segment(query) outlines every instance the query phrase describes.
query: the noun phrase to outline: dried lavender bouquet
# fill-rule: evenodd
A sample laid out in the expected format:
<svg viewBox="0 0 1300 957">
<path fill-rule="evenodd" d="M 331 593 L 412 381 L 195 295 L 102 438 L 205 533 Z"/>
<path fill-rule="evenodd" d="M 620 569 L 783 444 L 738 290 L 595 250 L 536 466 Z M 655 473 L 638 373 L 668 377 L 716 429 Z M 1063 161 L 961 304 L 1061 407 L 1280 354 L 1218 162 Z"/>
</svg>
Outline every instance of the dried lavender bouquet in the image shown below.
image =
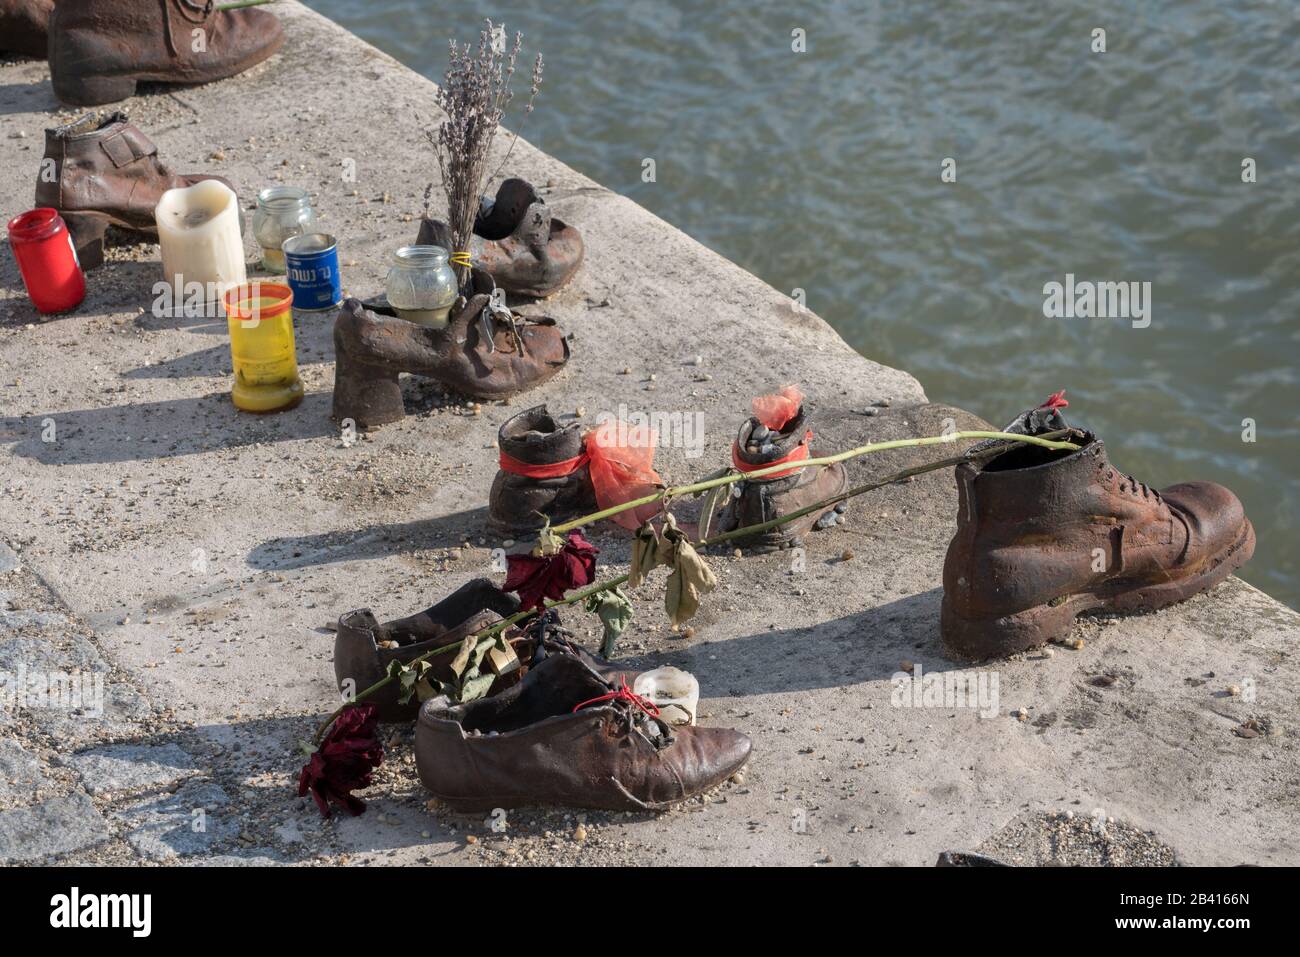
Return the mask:
<svg viewBox="0 0 1300 957">
<path fill-rule="evenodd" d="M 445 117 L 437 129 L 425 133 L 434 148 L 447 200 L 449 225 L 454 242 L 453 257 L 459 283 L 463 291 L 469 280 L 468 256 L 460 257 L 457 253 L 467 253 L 482 193 L 500 170 L 487 177 L 487 161 L 496 132 L 513 96 L 512 83 L 523 34 L 516 32 L 512 48 L 507 49 L 505 29 L 485 19 L 476 51 L 470 42 L 461 46 L 449 40 L 449 64 L 435 98 Z M 533 65 L 531 93 L 524 115 L 531 113 L 541 85 L 543 62 L 539 52 Z M 425 190 L 425 217 L 429 217 L 429 202 L 435 184 Z M 518 137 L 517 130 L 501 166 L 508 158 Z"/>
</svg>

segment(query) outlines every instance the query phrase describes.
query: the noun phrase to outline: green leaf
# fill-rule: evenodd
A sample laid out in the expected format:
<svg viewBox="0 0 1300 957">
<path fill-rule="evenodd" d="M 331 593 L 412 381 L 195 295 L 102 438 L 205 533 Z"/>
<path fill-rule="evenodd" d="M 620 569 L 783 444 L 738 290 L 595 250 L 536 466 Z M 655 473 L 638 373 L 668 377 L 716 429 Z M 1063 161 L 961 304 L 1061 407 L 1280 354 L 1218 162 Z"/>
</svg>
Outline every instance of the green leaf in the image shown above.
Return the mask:
<svg viewBox="0 0 1300 957">
<path fill-rule="evenodd" d="M 708 490 L 704 493 L 705 497 L 701 510 L 696 537 L 697 541 L 705 541 L 709 536 L 717 513 L 722 504 L 726 502 L 731 492 L 732 486 L 728 485 L 721 485 Z M 727 469 L 728 474 L 733 470 Z"/>
<path fill-rule="evenodd" d="M 634 610 L 629 598 L 620 587 L 616 586 L 586 598 L 585 606 L 587 610 L 598 615 L 603 625 L 603 635 L 600 653 L 604 657 L 611 658 L 617 641 L 632 619 Z"/>
<path fill-rule="evenodd" d="M 489 673 L 467 679 L 462 686 L 459 698 L 461 703 L 472 701 L 482 697 L 487 694 L 495 680 L 495 675 Z"/>
<path fill-rule="evenodd" d="M 470 665 L 470 660 L 476 648 L 477 641 L 474 635 L 469 635 L 462 642 L 460 648 L 451 664 L 450 669 L 457 678 L 461 677 Z"/>
</svg>

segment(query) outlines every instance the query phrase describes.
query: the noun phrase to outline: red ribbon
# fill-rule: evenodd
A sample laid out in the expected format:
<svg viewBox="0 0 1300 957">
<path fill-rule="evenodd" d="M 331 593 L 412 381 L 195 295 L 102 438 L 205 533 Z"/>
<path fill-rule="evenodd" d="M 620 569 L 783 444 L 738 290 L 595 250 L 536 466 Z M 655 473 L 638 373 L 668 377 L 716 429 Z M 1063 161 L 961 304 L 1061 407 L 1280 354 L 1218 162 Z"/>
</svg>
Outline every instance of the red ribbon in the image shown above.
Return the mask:
<svg viewBox="0 0 1300 957">
<path fill-rule="evenodd" d="M 745 461 L 741 456 L 738 443 L 733 443 L 732 453 L 733 465 L 744 474 L 772 467 L 778 465 L 806 460 L 809 456 L 809 442 L 813 436 L 810 430 L 795 449 L 787 456 L 763 463 L 756 464 Z M 761 480 L 780 478 L 798 471 L 798 469 L 791 469 L 763 476 Z"/>
<path fill-rule="evenodd" d="M 523 462 L 510 456 L 504 451 L 499 451 L 499 465 L 502 470 L 510 473 L 532 478 L 541 479 L 562 477 L 571 474 L 588 463 L 589 457 L 586 451 L 575 457 L 554 463 L 536 465 Z"/>
<path fill-rule="evenodd" d="M 658 707 L 647 699 L 633 692 L 627 684 L 625 675 L 620 675 L 621 687 L 612 692 L 585 701 L 577 705 L 572 710 L 572 714 L 587 706 L 607 701 L 623 700 L 640 707 L 646 714 L 652 717 L 659 717 L 660 711 Z"/>
<path fill-rule="evenodd" d="M 1038 407 L 1053 410 L 1070 406 L 1069 403 L 1064 397 L 1065 391 L 1064 389 L 1050 395 L 1046 401 Z"/>
</svg>

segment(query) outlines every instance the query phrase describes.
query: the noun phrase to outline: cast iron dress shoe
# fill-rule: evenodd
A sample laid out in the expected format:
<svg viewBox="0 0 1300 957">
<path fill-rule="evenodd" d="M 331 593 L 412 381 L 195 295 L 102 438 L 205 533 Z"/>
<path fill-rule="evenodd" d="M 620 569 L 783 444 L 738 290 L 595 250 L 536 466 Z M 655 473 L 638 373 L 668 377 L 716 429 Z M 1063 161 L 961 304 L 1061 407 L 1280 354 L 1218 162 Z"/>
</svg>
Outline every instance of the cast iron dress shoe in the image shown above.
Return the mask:
<svg viewBox="0 0 1300 957">
<path fill-rule="evenodd" d="M 844 492 L 848 489 L 847 473 L 841 463 L 826 466 L 800 469 L 737 482 L 720 512 L 713 531 L 723 533 L 773 520 Z M 795 462 L 811 457 L 805 409 L 802 405 L 797 415 L 779 432 L 771 431 L 752 416 L 741 426 L 733 451 L 733 464 L 744 472 L 762 469 L 784 460 Z M 759 553 L 801 545 L 805 534 L 815 527 L 824 528 L 840 522 L 848 503 L 840 503 L 820 513 L 814 513 L 734 542 Z"/>
<path fill-rule="evenodd" d="M 555 217 L 532 185 L 521 179 L 513 178 L 504 181 L 499 188 L 495 200 L 481 209 L 476 219 L 470 253 L 474 263 L 489 273 L 498 285 L 507 292 L 534 298 L 546 298 L 570 280 L 582 262 L 585 247 L 578 230 Z M 440 220 L 424 219 L 416 243 L 449 248 L 448 229 Z"/>
<path fill-rule="evenodd" d="M 345 299 L 333 330 L 336 363 L 332 413 L 337 422 L 350 418 L 363 429 L 399 420 L 404 414 L 399 374 L 405 372 L 433 378 L 463 396 L 480 399 L 503 399 L 545 383 L 565 366 L 570 354 L 566 336 L 550 317 L 527 317 L 493 306 L 491 296 L 478 292 L 466 301 L 463 297 L 453 306 L 447 328 L 430 328 L 402 319 L 385 302 Z"/>
<path fill-rule="evenodd" d="M 451 810 L 468 812 L 533 805 L 555 805 L 632 811 L 664 809 L 720 784 L 742 767 L 750 755 L 751 739 L 736 730 L 672 726 L 652 713 L 657 710 L 627 690 L 628 684 L 608 682 L 579 659 L 569 655 L 549 655 L 516 685 L 494 696 L 455 706 L 444 697 L 430 699 L 421 707 L 414 744 L 418 772 L 424 785 Z"/>
<path fill-rule="evenodd" d="M 57 209 L 67 224 L 83 270 L 102 265 L 105 234 L 110 225 L 157 239 L 155 207 L 166 190 L 188 187 L 203 180 L 216 180 L 230 187 L 230 183 L 221 177 L 199 174 L 175 175 L 159 160 L 157 147 L 120 111 L 103 118 L 92 112 L 66 125 L 45 131 L 45 152 L 35 191 L 35 206 Z"/>
<path fill-rule="evenodd" d="M 561 426 L 549 413 L 544 404 L 523 411 L 508 419 L 500 426 L 498 440 L 500 468 L 492 484 L 489 496 L 488 530 L 499 539 L 526 539 L 547 524 L 556 525 L 598 510 L 594 490 L 585 456 L 583 435 L 577 421 Z M 537 475 L 520 474 L 525 470 L 541 473 Z"/>
<path fill-rule="evenodd" d="M 54 0 L 0 0 L 0 52 L 17 53 L 42 59 L 47 56 L 47 41 L 49 20 L 54 8 Z"/>
<path fill-rule="evenodd" d="M 360 692 L 384 678 L 392 661 L 408 662 L 432 650 L 461 642 L 467 636 L 488 627 L 520 610 L 518 599 L 513 595 L 502 591 L 484 577 L 466 583 L 446 598 L 419 613 L 380 624 L 369 607 L 340 615 L 337 626 L 334 653 L 335 673 L 340 692 Z M 396 685 L 390 684 L 364 700 L 377 705 L 380 721 L 414 721 L 419 707 L 418 701 L 400 704 Z M 449 681 L 453 676 L 449 667 L 453 655 L 449 653 L 432 659 L 434 679 Z"/>
<path fill-rule="evenodd" d="M 134 95 L 138 81 L 186 84 L 199 84 L 233 76 L 277 53 L 284 41 L 283 27 L 273 14 L 258 8 L 217 12 L 214 2 L 187 0 L 59 0 L 50 21 L 49 61 L 54 92 L 63 103 L 90 106 L 113 103 Z"/>
<path fill-rule="evenodd" d="M 944 566 L 941 630 L 945 650 L 955 658 L 978 661 L 1026 650 L 1066 636 L 1076 616 L 1085 612 L 1122 614 L 1156 610 L 1215 586 L 1252 556 L 1256 535 L 1237 496 L 1223 486 L 1202 481 L 1179 484 L 1157 491 L 1120 472 L 1109 462 L 1103 442 L 1091 432 L 1075 431 L 1065 437 L 1083 448 L 1057 451 L 1026 445 L 1009 450 L 981 465 L 966 463 L 955 468 L 958 492 L 957 532 L 949 546 Z"/>
</svg>

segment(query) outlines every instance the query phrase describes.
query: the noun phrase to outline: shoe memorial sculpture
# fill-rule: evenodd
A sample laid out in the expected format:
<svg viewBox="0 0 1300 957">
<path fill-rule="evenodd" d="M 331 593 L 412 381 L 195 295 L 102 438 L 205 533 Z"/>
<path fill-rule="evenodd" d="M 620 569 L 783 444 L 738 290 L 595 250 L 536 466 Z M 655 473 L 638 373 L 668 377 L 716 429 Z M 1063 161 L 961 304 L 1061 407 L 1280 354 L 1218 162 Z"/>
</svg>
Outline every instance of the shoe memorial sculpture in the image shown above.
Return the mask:
<svg viewBox="0 0 1300 957">
<path fill-rule="evenodd" d="M 945 649 L 958 659 L 981 660 L 1013 654 L 1066 636 L 1076 616 L 1087 612 L 1127 614 L 1159 609 L 1214 586 L 1248 561 L 1255 547 L 1255 532 L 1238 498 L 1223 486 L 1199 480 L 1156 490 L 1112 466 L 1103 441 L 1092 432 L 1071 428 L 1067 436 L 1081 447 L 1076 451 L 1057 451 L 1026 445 L 1013 448 L 980 465 L 957 466 L 957 529 L 944 562 L 941 630 Z M 1038 409 L 1022 415 L 1006 429 L 1036 434 L 1067 427 L 1060 411 L 1066 404 L 1060 392 Z"/>
<path fill-rule="evenodd" d="M 236 75 L 272 56 L 284 43 L 283 27 L 274 15 L 262 9 L 217 10 L 214 4 L 186 0 L 59 0 L 49 20 L 48 58 L 55 95 L 64 103 L 81 106 L 110 104 L 133 96 L 140 81 L 176 84 L 201 84 Z"/>
<path fill-rule="evenodd" d="M 844 492 L 848 486 L 844 465 L 838 464 L 780 471 L 735 484 L 713 527 L 722 532 L 765 523 Z M 742 424 L 732 449 L 732 465 L 741 472 L 749 473 L 787 463 L 793 464 L 808 459 L 813 436 L 800 389 L 789 385 L 780 393 L 754 399 L 752 416 Z M 820 514 L 810 514 L 790 523 L 736 541 L 756 552 L 767 552 L 803 544 L 803 536 L 815 527 L 824 528 L 840 523 L 847 506 L 844 502 Z"/>
<path fill-rule="evenodd" d="M 54 0 L 0 0 L 0 52 L 21 54 L 43 59 L 47 56 L 48 28 L 50 17 L 54 9 Z"/>
</svg>

